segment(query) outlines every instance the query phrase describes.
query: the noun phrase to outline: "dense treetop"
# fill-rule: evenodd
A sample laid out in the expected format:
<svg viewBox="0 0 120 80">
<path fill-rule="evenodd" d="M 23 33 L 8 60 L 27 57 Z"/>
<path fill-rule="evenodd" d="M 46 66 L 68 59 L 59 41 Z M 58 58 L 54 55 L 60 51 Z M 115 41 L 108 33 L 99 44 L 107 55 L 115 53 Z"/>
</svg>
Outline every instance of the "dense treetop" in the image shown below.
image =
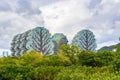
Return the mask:
<svg viewBox="0 0 120 80">
<path fill-rule="evenodd" d="M 11 44 L 11 48 L 12 56 L 15 56 L 20 57 L 25 53 L 28 51 L 33 50 L 35 50 L 44 54 L 44 55 L 48 55 L 53 54 L 58 52 L 60 48 L 63 44 L 67 44 L 68 42 L 67 37 L 62 33 L 55 33 L 52 37 L 51 35 L 48 29 L 47 29 L 43 27 L 36 27 L 36 28 L 29 30 L 21 34 L 19 34 L 15 35 L 13 39 Z M 89 30 L 86 29 L 79 31 L 75 36 L 72 41 L 72 44 L 77 46 L 84 50 L 87 50 L 96 51 L 96 40 L 94 34 Z"/>
<path fill-rule="evenodd" d="M 72 41 L 72 44 L 80 47 L 81 49 L 86 50 L 96 51 L 97 44 L 96 43 L 95 35 L 93 34 L 94 33 L 89 30 L 85 29 L 80 31 L 79 31 L 74 37 Z"/>
</svg>

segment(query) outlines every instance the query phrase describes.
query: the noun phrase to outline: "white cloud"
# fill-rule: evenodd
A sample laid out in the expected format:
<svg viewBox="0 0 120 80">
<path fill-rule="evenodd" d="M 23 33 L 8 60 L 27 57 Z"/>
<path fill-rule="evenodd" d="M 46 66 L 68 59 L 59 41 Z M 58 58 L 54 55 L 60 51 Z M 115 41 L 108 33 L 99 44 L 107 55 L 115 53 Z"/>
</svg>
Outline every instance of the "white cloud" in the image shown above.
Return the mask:
<svg viewBox="0 0 120 80">
<path fill-rule="evenodd" d="M 24 8 L 19 9 L 18 8 L 21 6 L 17 4 L 20 4 L 16 1 L 12 3 L 8 2 L 10 1 L 6 2 L 8 1 L 6 0 L 3 2 L 10 5 L 8 6 L 12 9 L 8 11 L 0 11 L 0 48 L 8 49 L 10 48 L 10 44 L 13 37 L 15 35 L 19 33 L 21 33 L 37 26 L 43 26 L 44 24 L 44 22 L 40 14 L 42 14 L 37 12 L 41 11 L 39 9 L 39 7 L 30 6 L 33 4 L 29 3 L 26 2 L 27 5 L 26 5 L 24 5 Z M 20 10 L 18 13 L 17 10 L 17 9 Z M 15 3 L 14 6 L 11 4 Z M 25 7 L 26 9 L 26 6 L 27 6 L 27 8 L 26 10 Z M 25 8 L 25 11 L 21 11 L 24 10 Z M 33 14 L 30 14 L 31 13 Z"/>
<path fill-rule="evenodd" d="M 42 15 L 44 19 L 45 23 L 45 27 L 46 25 L 52 33 L 52 34 L 60 32 L 65 33 L 63 34 L 67 35 L 68 39 L 71 40 L 76 32 L 77 32 L 82 29 L 86 27 L 87 26 L 82 26 L 80 23 L 83 21 L 92 17 L 92 14 L 87 7 L 89 5 L 90 1 L 91 0 L 75 0 L 77 1 L 71 0 L 63 0 L 65 1 L 61 1 L 57 3 L 42 7 L 40 7 L 41 12 L 42 10 Z"/>
<path fill-rule="evenodd" d="M 30 18 L 25 18 L 22 16 L 18 14 L 11 12 L 7 13 L 9 12 L 6 13 L 2 12 L 4 13 L 0 13 L 0 23 L 1 21 L 0 26 L 1 26 L 0 29 L 1 30 L 0 35 L 1 36 L 0 39 L 1 40 L 0 43 L 1 44 L 3 48 L 9 48 L 10 47 L 10 43 L 12 39 L 13 36 L 19 33 L 21 33 L 25 31 L 35 27 L 35 26 L 42 25 L 42 23 L 41 25 L 42 21 L 41 16 L 37 15 L 33 16 Z"/>
<path fill-rule="evenodd" d="M 61 32 L 68 36 L 69 41 L 71 41 L 75 34 L 79 31 L 83 29 L 87 28 L 94 32 L 95 35 L 97 39 L 98 47 L 104 46 L 105 45 L 109 45 L 112 41 L 112 43 L 119 42 L 118 39 L 120 35 L 119 29 L 120 27 L 120 0 L 97 0 L 99 1 L 93 0 L 51 0 L 51 2 L 48 0 L 30 0 L 32 1 L 26 0 L 10 0 L 12 1 L 6 0 L 1 0 L 0 5 L 0 47 L 3 48 L 8 48 L 10 47 L 10 43 L 12 39 L 12 38 L 15 34 L 20 33 L 40 25 L 40 26 L 45 24 L 45 27 L 49 29 L 52 34 L 56 33 L 60 33 Z"/>
<path fill-rule="evenodd" d="M 68 36 L 69 40 L 71 40 L 76 33 L 81 30 L 85 28 L 87 28 L 94 32 L 95 35 L 97 39 L 98 47 L 105 46 L 103 45 L 108 45 L 108 43 L 112 41 L 112 42 L 116 43 L 118 42 L 118 38 L 120 34 L 119 30 L 120 26 L 118 25 L 120 20 L 119 16 L 120 18 L 120 4 L 119 0 L 103 0 L 96 2 L 96 5 L 94 2 L 94 7 L 90 8 L 91 4 L 93 7 L 93 5 L 92 1 L 95 1 L 93 0 L 66 0 L 53 4 L 42 7 L 40 7 L 41 12 L 42 10 L 42 15 L 44 19 L 45 23 L 45 25 L 49 27 L 49 28 L 52 33 L 61 32 L 62 32 Z"/>
</svg>

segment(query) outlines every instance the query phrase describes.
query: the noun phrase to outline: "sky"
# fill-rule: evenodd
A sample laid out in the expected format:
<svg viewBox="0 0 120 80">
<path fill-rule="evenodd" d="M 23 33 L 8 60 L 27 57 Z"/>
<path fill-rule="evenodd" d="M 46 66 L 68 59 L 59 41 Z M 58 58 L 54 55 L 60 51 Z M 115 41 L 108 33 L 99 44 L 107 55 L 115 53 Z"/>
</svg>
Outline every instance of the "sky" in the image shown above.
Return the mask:
<svg viewBox="0 0 120 80">
<path fill-rule="evenodd" d="M 77 32 L 83 29 L 87 29 L 91 30 L 94 34 L 97 41 L 96 42 L 98 47 L 96 48 L 98 49 L 104 46 L 106 46 L 114 44 L 119 43 L 120 31 L 120 0 L 1 0 L 0 3 L 0 50 L 6 49 L 9 50 L 10 48 L 10 44 L 14 35 L 25 32 L 25 31 L 29 30 L 38 26 L 42 27 L 43 26 L 48 29 L 52 35 L 56 33 L 64 33 L 67 37 L 70 42 L 71 42 L 72 39 Z"/>
</svg>

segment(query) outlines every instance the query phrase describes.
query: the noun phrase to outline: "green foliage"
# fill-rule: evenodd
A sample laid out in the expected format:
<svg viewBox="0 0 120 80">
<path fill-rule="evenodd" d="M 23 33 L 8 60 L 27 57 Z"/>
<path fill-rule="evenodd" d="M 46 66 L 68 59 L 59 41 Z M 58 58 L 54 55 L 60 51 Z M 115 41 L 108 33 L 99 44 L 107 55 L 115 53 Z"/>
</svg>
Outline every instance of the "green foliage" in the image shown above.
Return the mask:
<svg viewBox="0 0 120 80">
<path fill-rule="evenodd" d="M 37 80 L 53 80 L 59 72 L 62 67 L 58 67 L 48 66 L 39 66 L 41 67 L 37 67 L 34 71 L 34 78 L 32 79 Z"/>
<path fill-rule="evenodd" d="M 55 80 L 119 80 L 120 78 L 119 74 L 120 72 L 119 72 L 116 74 L 110 71 L 107 67 L 97 68 L 98 67 L 94 68 L 83 66 L 79 66 L 75 68 L 69 67 L 67 67 L 60 71 L 56 77 L 55 76 Z"/>
<path fill-rule="evenodd" d="M 100 62 L 101 64 L 102 62 L 102 65 L 106 66 L 111 65 L 111 61 L 112 62 L 114 57 L 112 52 L 108 51 L 100 51 L 102 52 L 97 52 L 96 55 L 96 60 Z"/>
<path fill-rule="evenodd" d="M 23 65 L 30 65 L 35 67 L 40 66 L 41 61 L 42 63 L 43 58 L 43 54 L 39 52 L 33 50 L 31 51 L 30 51 L 24 54 L 20 59 L 20 64 Z"/>
<path fill-rule="evenodd" d="M 81 52 L 82 50 L 78 47 L 74 45 L 73 45 L 66 44 L 62 45 L 59 53 L 63 53 L 63 55 L 69 57 L 70 61 L 71 59 L 72 64 L 74 64 L 78 63 L 78 56 Z"/>
<path fill-rule="evenodd" d="M 62 45 L 59 52 L 56 54 L 46 56 L 41 53 L 34 50 L 26 52 L 23 56 L 19 58 L 14 56 L 15 57 L 6 57 L 0 58 L 0 80 L 120 80 L 120 50 L 119 45 L 117 48 L 116 46 L 116 51 L 112 52 L 113 51 L 104 51 L 95 53 L 91 51 L 84 51 L 79 48 L 79 47 L 72 45 L 65 44 L 67 45 Z"/>
<path fill-rule="evenodd" d="M 90 66 L 95 67 L 100 67 L 101 65 L 101 63 L 97 60 L 95 55 L 97 55 L 91 51 L 82 51 L 81 54 L 78 55 L 79 59 L 79 63 L 82 65 Z"/>
<path fill-rule="evenodd" d="M 30 79 L 32 74 L 31 73 L 31 72 L 33 68 L 30 66 L 20 66 L 14 65 L 8 64 L 10 65 L 4 65 L 0 66 L 0 80 L 15 80 L 13 79 L 18 80 L 29 80 Z"/>
<path fill-rule="evenodd" d="M 115 50 L 117 51 L 113 52 L 113 58 L 114 56 L 113 61 L 114 62 L 112 62 L 114 70 L 119 71 L 120 69 L 120 46 L 118 45 L 114 47 L 117 49 Z"/>
<path fill-rule="evenodd" d="M 49 66 L 67 66 L 71 64 L 71 62 L 68 57 L 61 55 L 51 55 L 49 56 L 44 56 L 44 58 L 41 63 L 42 65 Z"/>
</svg>

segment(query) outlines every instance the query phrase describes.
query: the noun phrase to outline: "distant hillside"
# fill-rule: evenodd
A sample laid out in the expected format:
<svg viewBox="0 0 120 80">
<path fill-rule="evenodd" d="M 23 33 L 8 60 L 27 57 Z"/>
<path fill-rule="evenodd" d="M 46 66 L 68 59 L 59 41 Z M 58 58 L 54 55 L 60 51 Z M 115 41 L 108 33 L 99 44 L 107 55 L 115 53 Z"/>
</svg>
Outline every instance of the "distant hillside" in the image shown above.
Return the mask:
<svg viewBox="0 0 120 80">
<path fill-rule="evenodd" d="M 115 49 L 115 45 L 120 45 L 120 43 L 117 44 L 109 46 L 105 46 L 99 49 L 98 52 L 101 51 L 106 50 L 113 51 Z"/>
</svg>

